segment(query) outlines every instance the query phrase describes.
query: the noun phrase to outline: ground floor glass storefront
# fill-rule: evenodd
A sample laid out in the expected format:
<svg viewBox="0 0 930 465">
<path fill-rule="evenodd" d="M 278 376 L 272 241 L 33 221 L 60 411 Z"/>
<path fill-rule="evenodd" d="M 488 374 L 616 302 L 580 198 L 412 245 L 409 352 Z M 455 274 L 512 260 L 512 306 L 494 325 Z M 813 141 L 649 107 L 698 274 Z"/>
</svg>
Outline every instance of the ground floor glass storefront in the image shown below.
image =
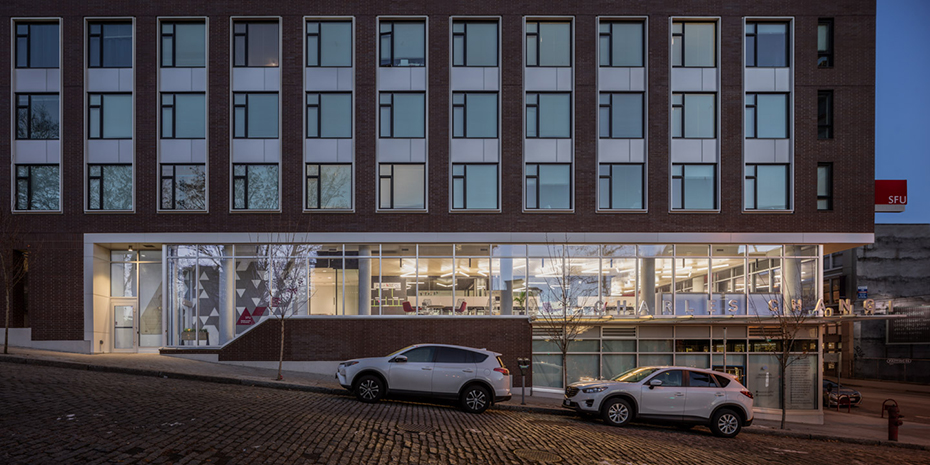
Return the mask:
<svg viewBox="0 0 930 465">
<path fill-rule="evenodd" d="M 643 366 L 683 366 L 712 369 L 732 374 L 755 394 L 755 406 L 761 408 L 779 408 L 778 387 L 782 374 L 779 361 L 775 354 L 782 350 L 782 341 L 767 339 L 761 327 L 737 325 L 727 322 L 716 325 L 657 325 L 652 323 L 624 326 L 591 326 L 569 343 L 566 359 L 567 379 L 572 382 L 584 379 L 611 378 L 630 369 Z M 789 387 L 786 391 L 785 403 L 788 409 L 817 409 L 818 363 L 819 331 L 816 325 L 802 329 L 790 350 L 791 363 L 787 367 Z M 556 342 L 544 336 L 535 336 L 533 342 L 533 384 L 535 388 L 562 389 L 561 353 Z"/>
<path fill-rule="evenodd" d="M 677 245 L 517 244 L 205 244 L 165 246 L 168 345 L 222 345 L 270 314 L 329 315 L 560 315 L 565 305 L 591 316 L 633 317 L 746 316 L 768 314 L 769 302 L 795 298 L 814 303 L 819 297 L 820 247 L 816 245 L 681 244 Z"/>
</svg>

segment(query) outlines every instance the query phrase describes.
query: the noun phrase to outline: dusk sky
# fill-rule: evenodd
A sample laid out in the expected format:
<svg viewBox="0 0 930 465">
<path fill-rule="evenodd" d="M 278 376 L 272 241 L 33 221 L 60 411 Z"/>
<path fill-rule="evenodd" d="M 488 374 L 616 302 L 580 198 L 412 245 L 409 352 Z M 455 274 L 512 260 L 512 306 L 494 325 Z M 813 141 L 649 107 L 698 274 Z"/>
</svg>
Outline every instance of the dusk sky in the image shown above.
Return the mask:
<svg viewBox="0 0 930 465">
<path fill-rule="evenodd" d="M 877 223 L 930 223 L 930 29 L 925 22 L 930 15 L 930 0 L 877 0 L 876 107 L 875 179 L 908 179 L 908 202 L 905 213 L 879 213 L 875 215 Z M 836 48 L 843 47 L 837 42 Z"/>
</svg>

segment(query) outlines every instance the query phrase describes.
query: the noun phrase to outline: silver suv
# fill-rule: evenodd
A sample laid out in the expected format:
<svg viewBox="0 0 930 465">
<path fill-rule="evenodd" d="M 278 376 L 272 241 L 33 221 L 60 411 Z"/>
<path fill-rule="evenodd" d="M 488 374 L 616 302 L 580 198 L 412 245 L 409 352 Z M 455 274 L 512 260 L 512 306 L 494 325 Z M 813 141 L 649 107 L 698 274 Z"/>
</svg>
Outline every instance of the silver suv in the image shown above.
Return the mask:
<svg viewBox="0 0 930 465">
<path fill-rule="evenodd" d="M 563 406 L 582 413 L 599 414 L 608 425 L 623 426 L 633 419 L 672 422 L 687 429 L 696 424 L 706 424 L 715 436 L 735 438 L 743 426 L 749 426 L 753 420 L 753 395 L 731 375 L 705 369 L 686 367 L 643 367 L 630 370 L 609 380 L 603 380 L 573 383 L 566 388 Z"/>
<path fill-rule="evenodd" d="M 462 409 L 470 413 L 481 413 L 494 403 L 511 399 L 511 382 L 510 373 L 500 358 L 501 354 L 482 349 L 440 344 L 419 344 L 406 347 L 384 357 L 355 359 L 340 363 L 337 370 L 336 377 L 342 386 L 355 394 L 359 401 L 370 403 L 376 402 L 386 395 L 411 395 L 458 400 Z"/>
</svg>

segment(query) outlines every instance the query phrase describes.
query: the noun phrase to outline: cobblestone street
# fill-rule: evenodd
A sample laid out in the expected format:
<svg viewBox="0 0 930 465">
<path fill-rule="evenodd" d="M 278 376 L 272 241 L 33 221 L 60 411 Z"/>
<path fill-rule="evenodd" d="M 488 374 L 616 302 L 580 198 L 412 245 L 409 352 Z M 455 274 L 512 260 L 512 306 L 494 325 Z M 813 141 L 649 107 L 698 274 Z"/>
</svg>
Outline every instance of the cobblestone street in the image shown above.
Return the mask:
<svg viewBox="0 0 930 465">
<path fill-rule="evenodd" d="M 845 465 L 887 463 L 930 464 L 930 452 L 901 448 L 847 444 L 745 433 L 732 440 L 714 438 L 704 427 L 685 432 L 672 428 L 635 425 L 625 428 L 610 428 L 595 420 L 496 410 L 479 415 L 465 414 L 452 407 L 388 401 L 372 405 L 360 404 L 353 397 L 3 363 L 0 367 L 0 464 L 62 463 L 231 463 L 460 464 L 564 463 L 602 465 L 686 463 L 758 464 L 763 463 L 841 463 Z"/>
</svg>

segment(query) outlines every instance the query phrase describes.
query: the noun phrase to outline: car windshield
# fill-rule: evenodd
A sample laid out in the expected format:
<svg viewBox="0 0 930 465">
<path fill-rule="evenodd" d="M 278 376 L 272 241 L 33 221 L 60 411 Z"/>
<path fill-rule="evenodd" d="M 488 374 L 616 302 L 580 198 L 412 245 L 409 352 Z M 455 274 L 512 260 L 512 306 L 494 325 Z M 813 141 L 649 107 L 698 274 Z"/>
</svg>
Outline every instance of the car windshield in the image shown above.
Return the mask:
<svg viewBox="0 0 930 465">
<path fill-rule="evenodd" d="M 393 352 L 387 355 L 386 357 L 392 357 L 398 354 L 414 347 L 416 346 L 414 345 L 410 345 L 412 346 L 407 346 Z"/>
<path fill-rule="evenodd" d="M 615 381 L 634 383 L 642 380 L 659 369 L 654 367 L 647 367 L 645 368 L 634 368 L 618 375 L 611 380 Z"/>
</svg>

